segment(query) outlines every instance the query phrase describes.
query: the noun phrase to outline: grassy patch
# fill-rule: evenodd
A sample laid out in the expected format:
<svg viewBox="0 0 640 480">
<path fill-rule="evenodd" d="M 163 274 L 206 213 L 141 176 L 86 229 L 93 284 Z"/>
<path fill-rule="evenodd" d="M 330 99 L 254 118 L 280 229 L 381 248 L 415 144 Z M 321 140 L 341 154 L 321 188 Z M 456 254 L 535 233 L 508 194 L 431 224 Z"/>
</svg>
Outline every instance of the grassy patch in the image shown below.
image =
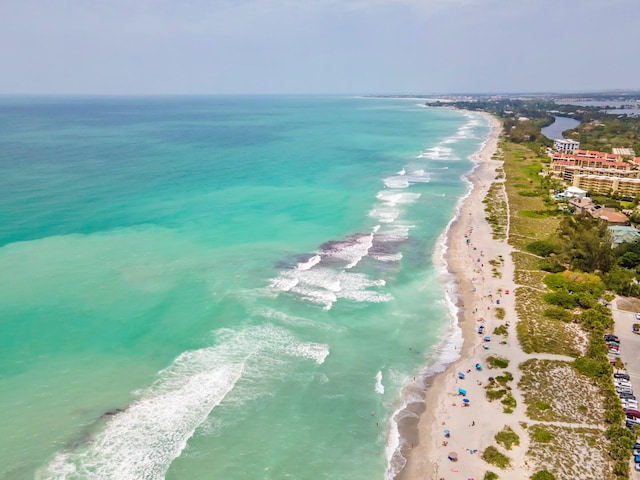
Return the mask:
<svg viewBox="0 0 640 480">
<path fill-rule="evenodd" d="M 505 426 L 504 429 L 497 433 L 495 437 L 496 442 L 504 446 L 507 450 L 511 450 L 512 446 L 520 446 L 520 438 L 509 426 Z"/>
<path fill-rule="evenodd" d="M 600 424 L 604 421 L 605 405 L 605 398 L 599 386 L 591 379 L 578 373 L 569 362 L 553 360 L 543 360 L 531 359 L 519 365 L 522 375 L 518 386 L 522 391 L 528 415 L 532 420 Z M 584 405 L 590 414 L 584 416 L 576 406 Z"/>
<path fill-rule="evenodd" d="M 508 334 L 508 327 L 507 329 L 506 325 L 501 325 L 497 327 L 495 327 L 493 333 L 494 335 L 507 336 Z"/>
<path fill-rule="evenodd" d="M 554 436 L 550 431 L 540 426 L 534 426 L 531 430 L 531 436 L 533 440 L 539 443 L 548 443 L 553 440 Z"/>
<path fill-rule="evenodd" d="M 519 287 L 516 292 L 516 309 L 519 319 L 516 330 L 521 347 L 527 353 L 537 352 L 542 353 L 552 353 L 577 357 L 581 353 L 574 327 L 560 320 L 546 318 L 544 313 L 548 307 L 544 302 L 543 298 L 544 292 L 535 289 Z"/>
<path fill-rule="evenodd" d="M 503 413 L 507 414 L 511 414 L 514 410 L 517 405 L 517 402 L 511 393 L 507 393 L 507 395 L 501 401 L 504 407 L 503 409 Z"/>
<path fill-rule="evenodd" d="M 504 389 L 498 389 L 500 390 L 491 389 L 487 388 L 486 393 L 487 399 L 490 401 L 496 400 L 501 398 L 508 392 Z"/>
<path fill-rule="evenodd" d="M 548 471 L 546 470 L 542 470 L 537 472 L 531 477 L 531 480 L 556 480 L 556 477 Z"/>
<path fill-rule="evenodd" d="M 488 463 L 496 466 L 499 468 L 504 469 L 510 466 L 511 463 L 510 458 L 500 452 L 497 448 L 493 446 L 489 446 L 483 451 L 482 455 L 482 459 Z"/>
<path fill-rule="evenodd" d="M 494 311 L 495 311 L 495 315 L 497 319 L 502 320 L 505 318 L 506 314 L 506 312 L 504 308 L 502 307 L 496 307 Z"/>
<path fill-rule="evenodd" d="M 509 360 L 506 358 L 498 356 L 492 356 L 494 355 L 487 357 L 487 363 L 490 369 L 491 368 L 498 368 L 503 369 L 508 367 L 509 365 Z"/>
<path fill-rule="evenodd" d="M 491 471 L 487 471 L 484 476 L 483 479 L 484 480 L 496 480 L 500 477 L 497 474 Z"/>
<path fill-rule="evenodd" d="M 611 480 L 615 478 L 628 478 L 628 461 L 631 450 L 626 450 L 627 477 L 617 477 L 612 460 L 608 452 L 610 445 L 602 430 L 595 428 L 578 428 L 555 426 L 557 425 L 532 425 L 529 430 L 530 442 L 527 456 L 535 461 L 538 467 L 553 473 L 560 480 L 579 479 L 594 479 Z M 551 478 L 547 476 L 539 476 L 538 479 Z"/>
</svg>

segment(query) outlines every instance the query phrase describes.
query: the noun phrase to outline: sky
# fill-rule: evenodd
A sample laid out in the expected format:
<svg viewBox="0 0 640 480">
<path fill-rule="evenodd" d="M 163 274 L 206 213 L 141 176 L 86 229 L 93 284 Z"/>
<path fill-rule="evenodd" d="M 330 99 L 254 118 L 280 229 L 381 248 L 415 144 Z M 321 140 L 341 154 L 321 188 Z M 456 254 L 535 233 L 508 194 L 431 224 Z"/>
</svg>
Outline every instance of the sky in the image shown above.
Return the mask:
<svg viewBox="0 0 640 480">
<path fill-rule="evenodd" d="M 0 94 L 397 94 L 531 92 L 579 92 L 614 89 L 640 89 L 640 0 L 0 0 Z"/>
</svg>

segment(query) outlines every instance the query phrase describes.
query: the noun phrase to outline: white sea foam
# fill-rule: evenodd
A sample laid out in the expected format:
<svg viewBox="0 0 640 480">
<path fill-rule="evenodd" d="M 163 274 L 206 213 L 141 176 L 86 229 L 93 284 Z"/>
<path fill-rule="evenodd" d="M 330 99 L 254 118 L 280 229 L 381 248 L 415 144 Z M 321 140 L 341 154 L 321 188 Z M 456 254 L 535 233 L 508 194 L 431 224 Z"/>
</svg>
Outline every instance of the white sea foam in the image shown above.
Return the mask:
<svg viewBox="0 0 640 480">
<path fill-rule="evenodd" d="M 159 380 L 141 394 L 141 398 L 110 419 L 94 441 L 75 450 L 58 453 L 44 471 L 39 474 L 40 478 L 63 480 L 68 478 L 94 480 L 115 480 L 162 479 L 173 460 L 179 456 L 198 426 L 202 424 L 214 408 L 221 403 L 243 375 L 250 359 L 257 357 L 267 361 L 274 356 L 283 355 L 312 359 L 320 365 L 329 353 L 327 345 L 301 342 L 287 331 L 273 326 L 250 327 L 240 331 L 219 331 L 219 344 L 212 347 L 184 352 L 167 368 L 159 373 Z"/>
<path fill-rule="evenodd" d="M 298 283 L 298 279 L 292 276 L 283 275 L 271 280 L 271 288 L 281 291 L 289 291 L 295 287 Z"/>
<path fill-rule="evenodd" d="M 402 176 L 394 176 L 383 179 L 385 186 L 389 188 L 396 188 L 401 189 L 409 187 L 409 182 L 403 174 Z"/>
<path fill-rule="evenodd" d="M 378 221 L 384 224 L 393 223 L 400 215 L 400 210 L 396 208 L 384 204 L 382 205 L 378 205 L 369 211 L 368 215 Z"/>
<path fill-rule="evenodd" d="M 295 267 L 299 270 L 308 270 L 312 268 L 316 265 L 321 262 L 321 257 L 318 255 L 314 255 L 306 261 L 305 262 L 301 262 Z"/>
<path fill-rule="evenodd" d="M 323 256 L 330 257 L 334 259 L 340 259 L 348 262 L 345 268 L 350 269 L 359 263 L 361 259 L 365 257 L 372 245 L 373 239 L 373 233 L 365 235 L 355 235 L 348 237 L 345 241 L 332 242 L 324 247 L 321 253 Z"/>
<path fill-rule="evenodd" d="M 417 158 L 425 158 L 433 160 L 454 160 L 459 159 L 453 153 L 453 149 L 449 147 L 443 145 L 439 145 L 431 148 L 425 152 L 422 152 Z M 442 142 L 444 144 L 449 143 L 449 140 L 456 141 L 451 139 L 448 139 Z"/>
<path fill-rule="evenodd" d="M 397 171 L 397 175 L 401 176 L 405 175 L 406 172 L 404 168 L 402 168 L 398 173 Z"/>
<path fill-rule="evenodd" d="M 393 254 L 378 254 L 372 255 L 372 258 L 379 261 L 387 263 L 395 262 L 400 261 L 403 257 L 402 253 L 397 253 Z"/>
<path fill-rule="evenodd" d="M 398 192 L 391 190 L 383 190 L 385 191 L 378 192 L 376 196 L 377 199 L 391 206 L 394 206 L 399 204 L 406 205 L 411 204 L 421 197 L 421 194 L 417 193 L 402 192 Z"/>
<path fill-rule="evenodd" d="M 286 290 L 281 288 L 280 292 L 296 295 L 301 299 L 321 306 L 326 310 L 330 310 L 335 302 L 342 299 L 358 302 L 368 302 L 377 303 L 390 301 L 393 297 L 389 294 L 370 289 L 384 287 L 386 283 L 383 279 L 372 279 L 361 273 L 355 273 L 340 269 L 321 267 L 316 267 L 309 270 L 300 270 L 294 269 L 282 272 L 276 281 L 271 281 L 271 289 L 280 286 L 287 286 L 295 282 L 295 286 Z M 349 265 L 344 266 L 346 270 Z M 289 278 L 289 282 L 284 281 Z"/>
<path fill-rule="evenodd" d="M 388 228 L 380 231 L 376 236 L 376 241 L 384 243 L 389 242 L 399 242 L 407 240 L 409 237 L 409 232 L 415 225 L 407 225 L 395 224 Z"/>
<path fill-rule="evenodd" d="M 384 386 L 382 383 L 382 372 L 378 371 L 375 377 L 376 381 L 375 386 L 375 392 L 380 394 L 384 394 L 385 390 Z"/>
</svg>

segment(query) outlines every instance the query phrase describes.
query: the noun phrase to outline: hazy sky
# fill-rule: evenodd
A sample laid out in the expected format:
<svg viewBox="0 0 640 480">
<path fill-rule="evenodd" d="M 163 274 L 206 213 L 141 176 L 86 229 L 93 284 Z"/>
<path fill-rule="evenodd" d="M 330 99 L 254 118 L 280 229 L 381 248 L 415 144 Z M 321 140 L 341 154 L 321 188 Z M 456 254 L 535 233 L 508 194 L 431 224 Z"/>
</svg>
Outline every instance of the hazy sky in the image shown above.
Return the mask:
<svg viewBox="0 0 640 480">
<path fill-rule="evenodd" d="M 572 91 L 619 88 L 640 88 L 640 0 L 100 0 L 0 0 L 0 93 L 153 93 L 400 93 Z"/>
</svg>

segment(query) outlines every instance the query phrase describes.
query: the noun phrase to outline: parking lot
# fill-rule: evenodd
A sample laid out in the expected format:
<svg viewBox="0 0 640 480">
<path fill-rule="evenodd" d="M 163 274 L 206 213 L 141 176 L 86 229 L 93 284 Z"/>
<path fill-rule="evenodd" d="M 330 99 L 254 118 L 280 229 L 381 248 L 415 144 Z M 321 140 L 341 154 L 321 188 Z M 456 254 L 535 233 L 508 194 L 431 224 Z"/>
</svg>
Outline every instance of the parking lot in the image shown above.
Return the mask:
<svg viewBox="0 0 640 480">
<path fill-rule="evenodd" d="M 610 355 L 611 360 L 619 356 L 626 366 L 626 371 L 629 375 L 633 390 L 640 399 L 640 335 L 633 333 L 633 323 L 640 323 L 640 320 L 636 319 L 636 313 L 640 311 L 640 302 L 636 305 L 625 302 L 624 306 L 630 310 L 622 310 L 617 308 L 617 302 L 613 306 L 612 312 L 615 323 L 614 331 L 615 335 L 619 337 L 620 343 L 619 355 Z M 636 478 L 640 478 L 640 472 L 635 471 Z"/>
</svg>

